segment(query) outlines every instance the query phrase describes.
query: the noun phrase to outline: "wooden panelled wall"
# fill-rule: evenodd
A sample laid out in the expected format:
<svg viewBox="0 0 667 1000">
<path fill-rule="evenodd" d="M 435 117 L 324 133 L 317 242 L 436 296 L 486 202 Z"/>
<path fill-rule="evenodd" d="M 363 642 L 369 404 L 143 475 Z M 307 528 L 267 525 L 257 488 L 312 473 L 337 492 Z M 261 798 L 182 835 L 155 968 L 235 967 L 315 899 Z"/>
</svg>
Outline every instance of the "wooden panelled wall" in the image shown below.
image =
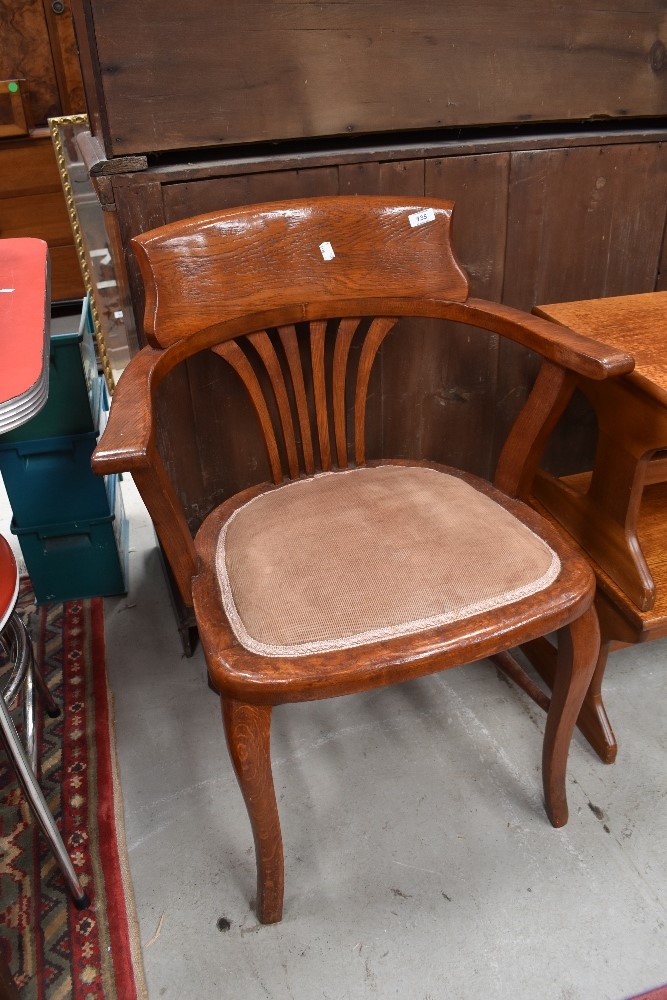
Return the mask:
<svg viewBox="0 0 667 1000">
<path fill-rule="evenodd" d="M 530 310 L 537 303 L 641 292 L 667 286 L 665 235 L 667 208 L 667 133 L 653 132 L 556 136 L 415 147 L 411 146 L 260 159 L 206 161 L 104 178 L 103 202 L 117 217 L 124 246 L 138 232 L 210 210 L 290 197 L 361 193 L 452 198 L 455 202 L 454 247 L 471 280 L 471 294 Z M 385 341 L 374 373 L 370 401 L 377 414 L 369 426 L 371 456 L 424 457 L 454 464 L 486 476 L 492 473 L 500 445 L 531 384 L 536 362 L 525 350 L 469 328 L 451 329 L 444 338 L 428 323 L 403 323 Z M 212 354 L 194 360 L 164 388 L 165 448 L 193 529 L 213 504 L 236 489 L 269 476 L 255 418 L 232 371 Z M 576 401 L 566 419 L 566 429 L 551 449 L 549 465 L 560 473 L 586 467 L 594 440 L 592 415 Z M 180 441 L 194 426 L 199 430 L 200 453 L 185 448 L 186 462 L 179 466 L 173 457 Z M 131 252 L 127 263 L 136 311 L 140 317 L 144 300 Z"/>
<path fill-rule="evenodd" d="M 85 112 L 85 101 L 69 2 L 53 4 L 48 0 L 0 0 L 0 80 L 19 79 L 24 93 L 28 122 L 25 136 L 0 139 L 0 238 L 35 237 L 48 242 L 51 261 L 51 295 L 53 300 L 80 298 L 84 293 L 83 280 L 48 124 L 49 117 Z"/>
<path fill-rule="evenodd" d="M 576 0 L 381 0 L 188 0 L 112 0 L 74 0 L 80 47 L 88 52 L 94 78 L 86 87 L 94 132 L 101 137 L 109 158 L 131 154 L 231 146 L 244 143 L 383 133 L 515 122 L 574 122 L 584 119 L 664 115 L 667 96 L 667 16 L 663 0 L 598 0 L 592 5 Z"/>
</svg>

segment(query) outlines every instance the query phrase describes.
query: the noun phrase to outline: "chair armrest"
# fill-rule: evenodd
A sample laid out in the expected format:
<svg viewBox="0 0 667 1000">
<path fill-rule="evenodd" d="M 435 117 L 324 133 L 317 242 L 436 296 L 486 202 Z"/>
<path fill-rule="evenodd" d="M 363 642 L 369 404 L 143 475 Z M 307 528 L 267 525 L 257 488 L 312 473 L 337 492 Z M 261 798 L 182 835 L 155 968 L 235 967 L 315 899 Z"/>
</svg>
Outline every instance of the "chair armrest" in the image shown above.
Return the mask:
<svg viewBox="0 0 667 1000">
<path fill-rule="evenodd" d="M 145 347 L 130 363 L 121 377 L 114 393 L 108 424 L 93 454 L 92 469 L 99 475 L 127 471 L 131 473 L 154 524 L 184 602 L 188 606 L 192 605 L 192 580 L 196 572 L 197 560 L 194 545 L 181 504 L 155 443 L 152 403 L 152 392 L 171 365 L 166 352 Z"/>
<path fill-rule="evenodd" d="M 618 349 L 581 335 L 566 327 L 508 306 L 471 298 L 464 303 L 453 305 L 451 318 L 458 321 L 480 326 L 507 337 L 538 353 L 547 360 L 585 377 L 596 380 L 628 373 L 634 368 L 634 358 Z"/>
<path fill-rule="evenodd" d="M 164 352 L 145 347 L 139 354 L 134 357 L 123 373 L 114 392 L 108 423 L 92 457 L 93 470 L 99 475 L 128 471 L 146 467 L 153 434 L 153 418 L 151 402 L 151 394 L 154 371 Z"/>
</svg>

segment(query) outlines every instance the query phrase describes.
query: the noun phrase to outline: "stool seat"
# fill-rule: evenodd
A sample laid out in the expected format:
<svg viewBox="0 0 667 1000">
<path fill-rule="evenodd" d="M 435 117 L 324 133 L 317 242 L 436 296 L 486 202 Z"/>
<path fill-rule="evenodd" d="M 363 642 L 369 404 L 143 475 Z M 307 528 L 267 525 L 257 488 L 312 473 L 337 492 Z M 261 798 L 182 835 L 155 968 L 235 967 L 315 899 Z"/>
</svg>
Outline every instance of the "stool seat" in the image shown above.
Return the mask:
<svg viewBox="0 0 667 1000">
<path fill-rule="evenodd" d="M 19 581 L 18 567 L 12 550 L 6 539 L 0 535 L 0 633 L 3 630 L 15 606 L 18 593 Z"/>
</svg>

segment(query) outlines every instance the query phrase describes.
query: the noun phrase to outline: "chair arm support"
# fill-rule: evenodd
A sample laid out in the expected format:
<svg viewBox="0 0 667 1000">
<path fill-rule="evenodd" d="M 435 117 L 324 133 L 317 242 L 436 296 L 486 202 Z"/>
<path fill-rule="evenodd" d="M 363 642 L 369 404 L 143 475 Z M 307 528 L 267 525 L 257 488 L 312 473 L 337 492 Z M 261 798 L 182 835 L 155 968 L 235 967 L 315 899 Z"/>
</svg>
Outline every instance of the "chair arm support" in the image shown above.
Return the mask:
<svg viewBox="0 0 667 1000">
<path fill-rule="evenodd" d="M 630 372 L 634 367 L 633 357 L 617 349 L 576 333 L 568 328 L 509 306 L 497 304 L 470 297 L 465 303 L 453 305 L 450 318 L 456 321 L 480 326 L 507 337 L 536 352 L 546 359 L 578 374 L 594 380 L 600 380 Z"/>
<path fill-rule="evenodd" d="M 192 606 L 191 582 L 197 567 L 195 548 L 179 499 L 156 447 L 152 403 L 152 393 L 167 368 L 165 352 L 145 347 L 129 364 L 120 379 L 114 395 L 108 423 L 92 457 L 92 469 L 99 475 L 130 471 L 152 519 L 185 604 Z"/>
<path fill-rule="evenodd" d="M 123 373 L 114 392 L 108 423 L 92 457 L 92 467 L 98 475 L 129 471 L 146 466 L 148 454 L 153 436 L 153 417 L 151 401 L 154 371 L 164 352 L 145 347 L 130 363 Z"/>
</svg>

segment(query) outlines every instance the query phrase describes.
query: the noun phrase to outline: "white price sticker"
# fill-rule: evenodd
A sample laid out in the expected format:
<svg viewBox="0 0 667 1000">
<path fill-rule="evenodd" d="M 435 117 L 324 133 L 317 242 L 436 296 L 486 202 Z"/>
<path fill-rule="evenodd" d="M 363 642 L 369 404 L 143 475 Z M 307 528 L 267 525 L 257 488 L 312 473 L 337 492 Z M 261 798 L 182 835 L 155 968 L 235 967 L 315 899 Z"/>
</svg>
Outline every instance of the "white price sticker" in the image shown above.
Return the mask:
<svg viewBox="0 0 667 1000">
<path fill-rule="evenodd" d="M 429 222 L 435 221 L 435 212 L 431 207 L 412 214 L 408 216 L 410 226 L 413 228 L 417 227 Z"/>
<path fill-rule="evenodd" d="M 326 261 L 332 260 L 335 256 L 335 254 L 331 243 L 327 241 L 320 244 L 319 248 L 323 258 Z"/>
</svg>

